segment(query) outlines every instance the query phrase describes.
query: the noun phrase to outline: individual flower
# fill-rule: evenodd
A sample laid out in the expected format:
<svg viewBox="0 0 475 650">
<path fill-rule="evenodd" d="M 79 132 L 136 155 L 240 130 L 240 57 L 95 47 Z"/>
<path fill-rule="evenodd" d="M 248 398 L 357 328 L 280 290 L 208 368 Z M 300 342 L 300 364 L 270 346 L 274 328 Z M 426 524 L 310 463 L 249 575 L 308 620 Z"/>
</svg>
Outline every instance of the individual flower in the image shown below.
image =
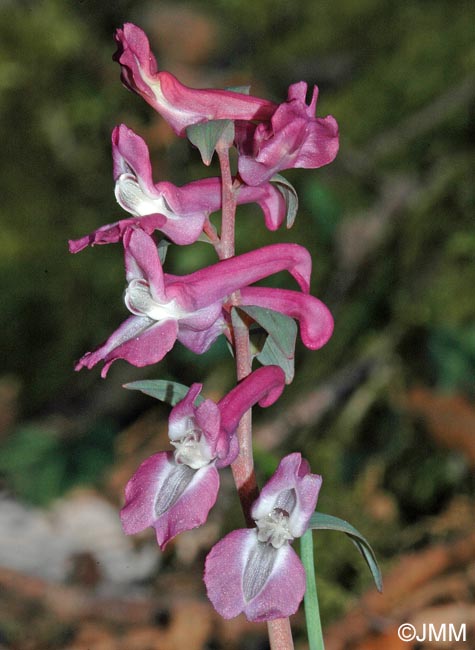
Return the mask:
<svg viewBox="0 0 475 650">
<path fill-rule="evenodd" d="M 208 596 L 218 613 L 228 620 L 243 612 L 250 621 L 266 621 L 290 616 L 296 612 L 305 592 L 306 584 L 304 568 L 299 558 L 290 545 L 295 538 L 302 536 L 314 511 L 322 481 L 321 477 L 311 473 L 308 463 L 296 452 L 282 459 L 275 473 L 263 488 L 251 511 L 256 527 L 251 529 L 241 529 L 233 531 L 216 544 L 207 556 L 204 575 Z"/>
<path fill-rule="evenodd" d="M 240 175 L 247 185 L 258 185 L 269 180 L 273 175 L 281 170 L 292 168 L 318 168 L 333 161 L 338 151 L 339 144 L 337 123 L 331 115 L 321 119 L 315 117 L 318 89 L 315 85 L 310 105 L 306 104 L 307 83 L 299 82 L 289 86 L 288 99 L 275 110 L 270 121 L 257 124 L 246 122 L 236 123 L 236 142 L 240 153 L 238 165 Z"/>
<path fill-rule="evenodd" d="M 235 432 L 243 414 L 257 402 L 263 407 L 269 406 L 277 400 L 283 390 L 285 378 L 283 371 L 276 366 L 266 366 L 255 371 L 242 381 L 217 403 L 207 398 L 196 407 L 195 402 L 202 388 L 201 384 L 193 384 L 184 399 L 174 406 L 170 414 L 168 434 L 175 451 L 156 453 L 143 462 L 128 483 L 125 490 L 125 505 L 121 512 L 121 520 L 125 534 L 133 534 L 152 526 L 155 530 L 159 546 L 163 550 L 168 542 L 179 533 L 203 524 L 216 500 L 219 487 L 218 469 L 228 466 L 234 461 L 239 451 Z"/>
<path fill-rule="evenodd" d="M 127 88 L 140 95 L 167 120 L 177 135 L 184 136 L 187 127 L 210 120 L 225 119 L 256 120 L 269 119 L 277 106 L 272 102 L 232 91 L 211 89 L 192 89 L 180 83 L 171 73 L 158 70 L 156 60 L 150 50 L 150 46 L 146 35 L 140 28 L 130 23 L 125 23 L 123 29 L 116 30 L 115 39 L 119 47 L 113 58 L 121 65 L 121 80 Z"/>
<path fill-rule="evenodd" d="M 198 239 L 210 214 L 220 209 L 222 200 L 220 178 L 209 178 L 192 182 L 182 187 L 178 187 L 169 182 L 153 183 L 150 157 L 147 145 L 142 138 L 123 124 L 114 128 L 112 136 L 113 169 L 116 199 L 121 207 L 131 214 L 132 218 L 125 219 L 103 226 L 91 234 L 69 243 L 70 252 L 75 253 L 89 245 L 113 243 L 121 239 L 127 227 L 137 225 L 149 234 L 158 229 L 176 244 L 184 245 L 193 243 Z M 254 202 L 259 204 L 264 214 L 266 226 L 271 230 L 276 230 L 283 222 L 286 212 L 285 199 L 276 187 L 269 182 L 257 187 L 251 187 L 244 184 L 239 187 L 236 193 L 237 204 L 242 204 Z"/>
<path fill-rule="evenodd" d="M 223 314 L 223 305 L 232 293 L 279 271 L 288 270 L 304 292 L 308 292 L 311 269 L 311 259 L 307 250 L 296 244 L 274 244 L 231 258 L 184 276 L 176 276 L 163 273 L 156 246 L 152 238 L 140 229 L 129 228 L 124 235 L 126 277 L 128 284 L 123 301 L 132 314 L 96 351 L 86 353 L 76 365 L 76 370 L 86 367 L 91 368 L 102 360 L 104 365 L 101 375 L 105 377 L 109 367 L 116 359 L 124 359 L 133 365 L 140 367 L 158 362 L 171 350 L 177 340 L 197 354 L 205 352 L 225 328 L 226 324 Z"/>
</svg>

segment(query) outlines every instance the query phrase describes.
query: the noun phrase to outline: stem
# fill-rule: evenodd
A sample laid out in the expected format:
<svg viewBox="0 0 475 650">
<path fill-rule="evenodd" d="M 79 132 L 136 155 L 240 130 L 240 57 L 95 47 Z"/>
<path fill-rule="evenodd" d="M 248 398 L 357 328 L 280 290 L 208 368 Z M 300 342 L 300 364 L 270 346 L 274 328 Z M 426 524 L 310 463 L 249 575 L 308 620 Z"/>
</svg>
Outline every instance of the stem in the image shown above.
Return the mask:
<svg viewBox="0 0 475 650">
<path fill-rule="evenodd" d="M 307 628 L 307 632 L 310 650 L 324 650 L 324 643 L 319 608 L 314 565 L 314 559 L 313 538 L 312 529 L 308 528 L 300 540 L 301 559 L 305 568 L 306 578 L 306 590 L 304 598 L 304 604 Z"/>
<path fill-rule="evenodd" d="M 243 415 L 237 430 L 239 445 L 239 455 L 231 466 L 233 476 L 238 492 L 244 516 L 248 527 L 254 527 L 254 522 L 250 513 L 252 505 L 258 496 L 258 490 L 253 461 L 252 436 L 252 408 Z M 238 380 L 242 379 L 252 372 L 248 325 L 238 316 L 233 320 L 234 345 L 237 375 Z M 233 301 L 238 301 L 239 296 L 233 295 Z"/>
<path fill-rule="evenodd" d="M 271 650 L 293 650 L 294 647 L 290 622 L 289 618 L 282 618 L 280 619 L 276 619 L 267 623 L 270 646 Z"/>
<path fill-rule="evenodd" d="M 258 488 L 254 469 L 252 443 L 252 408 L 243 415 L 237 430 L 237 435 L 239 443 L 239 454 L 231 467 L 247 526 L 253 528 L 254 522 L 250 513 L 252 505 L 258 495 Z M 233 186 L 229 157 L 229 151 L 230 143 L 218 142 L 216 148 L 221 170 L 222 194 L 222 216 L 221 239 L 216 248 L 220 259 L 226 259 L 235 256 L 235 230 L 236 190 Z M 252 362 L 250 349 L 249 328 L 239 315 L 233 319 L 233 339 L 236 363 L 237 380 L 242 379 L 250 374 L 252 370 Z M 293 650 L 294 646 L 289 618 L 272 620 L 268 622 L 268 631 L 271 650 Z M 240 301 L 240 295 L 238 290 L 232 297 L 232 304 L 239 305 Z"/>
<path fill-rule="evenodd" d="M 217 250 L 220 259 L 226 259 L 234 256 L 235 252 L 235 222 L 236 200 L 231 172 L 229 156 L 229 151 L 230 145 L 225 142 L 218 142 L 216 146 L 216 150 L 220 164 L 222 189 L 222 214 L 221 243 Z"/>
</svg>

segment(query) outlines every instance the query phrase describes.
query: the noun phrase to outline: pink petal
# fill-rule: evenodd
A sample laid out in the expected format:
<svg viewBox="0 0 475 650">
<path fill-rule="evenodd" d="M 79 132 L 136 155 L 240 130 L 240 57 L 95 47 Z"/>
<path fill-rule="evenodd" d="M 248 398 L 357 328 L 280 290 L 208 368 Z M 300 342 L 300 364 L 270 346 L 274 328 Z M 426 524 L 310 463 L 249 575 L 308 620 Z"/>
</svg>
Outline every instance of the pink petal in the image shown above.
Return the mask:
<svg viewBox="0 0 475 650">
<path fill-rule="evenodd" d="M 281 368 L 274 366 L 266 366 L 256 370 L 243 380 L 218 402 L 218 406 L 221 413 L 221 429 L 229 436 L 235 432 L 242 417 L 253 405 L 259 402 L 260 406 L 265 407 L 270 406 L 280 397 L 285 385 L 285 375 Z"/>
<path fill-rule="evenodd" d="M 287 544 L 277 549 L 257 541 L 256 529 L 240 529 L 229 534 L 214 546 L 206 558 L 204 579 L 208 596 L 217 612 L 226 619 L 230 619 L 244 612 L 249 621 L 264 621 L 288 616 L 296 612 L 305 592 L 305 571 L 296 553 Z M 258 565 L 262 559 L 262 566 Z"/>
<path fill-rule="evenodd" d="M 181 278 L 169 281 L 167 276 L 167 294 L 170 298 L 176 296 L 183 307 L 189 312 L 194 312 L 212 303 L 220 301 L 235 291 L 280 271 L 286 270 L 297 280 L 303 291 L 308 292 L 311 269 L 311 256 L 305 248 L 296 244 L 274 244 L 222 261 Z"/>
<path fill-rule="evenodd" d="M 315 85 L 310 105 L 306 104 L 307 83 L 302 82 L 290 86 L 287 101 L 279 105 L 272 116 L 270 124 L 260 123 L 255 129 L 239 125 L 236 134 L 236 141 L 240 154 L 238 165 L 240 176 L 249 185 L 259 185 L 269 180 L 275 173 L 285 169 L 302 167 L 307 168 L 317 168 L 332 162 L 337 154 L 339 145 L 338 136 L 338 125 L 333 117 L 316 118 L 315 113 L 318 89 Z"/>
<path fill-rule="evenodd" d="M 106 244 L 115 243 L 121 240 L 127 228 L 134 227 L 138 227 L 148 234 L 152 234 L 156 230 L 165 230 L 167 223 L 167 218 L 160 214 L 146 215 L 148 216 L 127 218 L 114 223 L 103 226 L 90 234 L 79 239 L 69 241 L 69 252 L 76 253 L 82 250 L 89 245 L 93 246 Z"/>
<path fill-rule="evenodd" d="M 267 581 L 264 588 L 253 599 L 248 602 L 243 610 L 249 621 L 257 622 L 285 618 L 296 613 L 305 593 L 306 585 L 305 570 L 298 556 L 290 545 L 286 544 L 276 551 L 276 558 L 272 572 Z"/>
<path fill-rule="evenodd" d="M 189 389 L 185 397 L 176 404 L 172 409 L 169 416 L 169 420 L 168 433 L 170 440 L 174 441 L 183 438 L 186 434 L 190 424 L 190 420 L 195 418 L 195 414 L 197 408 L 194 403 L 202 388 L 202 384 L 198 383 L 194 383 Z"/>
<path fill-rule="evenodd" d="M 266 227 L 272 231 L 277 230 L 282 224 L 286 215 L 286 202 L 281 192 L 271 183 L 264 183 L 256 187 L 252 187 L 247 185 L 243 185 L 238 189 L 237 196 L 237 203 L 241 204 L 253 202 L 258 203 L 264 214 Z"/>
<path fill-rule="evenodd" d="M 152 525 L 156 519 L 155 512 L 155 503 L 158 491 L 163 488 L 167 478 L 175 465 L 174 461 L 173 452 L 159 452 L 146 459 L 140 466 L 128 482 L 125 489 L 125 504 L 120 515 L 124 532 L 129 535 L 137 533 Z"/>
<path fill-rule="evenodd" d="M 215 545 L 207 556 L 205 564 L 204 580 L 206 585 L 208 597 L 218 613 L 226 619 L 231 619 L 242 612 L 246 604 L 243 591 L 242 581 L 244 570 L 248 556 L 257 539 L 255 529 L 248 530 L 240 529 L 234 531 L 227 535 Z"/>
<path fill-rule="evenodd" d="M 121 512 L 122 526 L 126 534 L 134 534 L 150 526 L 155 527 L 158 544 L 163 550 L 170 539 L 180 533 L 198 526 L 205 522 L 210 509 L 215 503 L 219 487 L 219 476 L 216 468 L 212 465 L 195 470 L 175 462 L 173 452 L 159 452 L 143 462 L 128 483 L 125 492 L 125 505 Z"/>
<path fill-rule="evenodd" d="M 122 124 L 113 128 L 112 135 L 113 175 L 115 182 L 122 174 L 131 172 L 140 179 L 140 183 L 145 186 L 149 193 L 153 194 L 155 190 L 152 177 L 152 170 L 149 151 L 145 141 L 131 129 L 124 124 Z"/>
<path fill-rule="evenodd" d="M 130 23 L 126 23 L 122 29 L 117 30 L 115 37 L 119 48 L 114 57 L 121 65 L 121 78 L 126 87 L 139 94 L 167 120 L 177 134 L 183 136 L 187 127 L 204 121 L 218 119 L 241 119 L 248 120 L 269 119 L 275 109 L 275 105 L 271 102 L 235 92 L 222 90 L 196 90 L 184 86 L 170 73 L 157 71 L 157 63 L 151 51 L 147 37 L 141 29 Z"/>
<path fill-rule="evenodd" d="M 309 520 L 315 509 L 322 480 L 321 476 L 311 473 L 307 461 L 302 458 L 300 453 L 292 453 L 282 459 L 276 471 L 262 489 L 258 499 L 254 502 L 251 513 L 254 520 L 262 519 L 276 508 L 281 508 L 289 512 L 289 528 L 293 537 L 299 537 L 305 532 Z"/>
<path fill-rule="evenodd" d="M 163 272 L 156 245 L 152 237 L 140 229 L 134 228 L 130 228 L 125 234 L 123 239 L 125 254 L 126 277 L 128 282 L 139 279 L 145 279 L 149 284 L 152 298 L 158 302 L 166 299 L 165 292 Z"/>
<path fill-rule="evenodd" d="M 176 501 L 157 519 L 153 525 L 156 531 L 157 542 L 162 550 L 172 538 L 180 533 L 202 525 L 206 520 L 209 512 L 215 503 L 219 488 L 219 475 L 215 465 L 209 465 L 197 470 L 187 469 L 194 473 L 191 480 Z"/>
<path fill-rule="evenodd" d="M 310 295 L 300 293 L 296 291 L 261 287 L 248 287 L 241 289 L 241 297 L 240 301 L 242 305 L 253 305 L 274 310 L 299 320 L 302 340 L 306 347 L 313 350 L 318 349 L 327 343 L 333 332 L 333 318 L 327 307 L 318 299 Z"/>
<path fill-rule="evenodd" d="M 224 331 L 226 324 L 222 318 L 218 318 L 213 324 L 206 328 L 201 330 L 198 330 L 192 327 L 188 327 L 179 323 L 178 335 L 177 337 L 180 343 L 197 354 L 204 354 L 216 340 Z"/>
<path fill-rule="evenodd" d="M 159 362 L 171 350 L 177 338 L 178 326 L 176 321 L 169 320 L 156 323 L 145 317 L 132 316 L 123 323 L 109 338 L 105 343 L 94 351 L 86 353 L 74 367 L 77 371 L 84 367 L 91 368 L 101 361 L 105 364 L 100 376 L 105 377 L 111 364 L 118 359 L 124 359 L 133 365 L 140 367 Z"/>
</svg>

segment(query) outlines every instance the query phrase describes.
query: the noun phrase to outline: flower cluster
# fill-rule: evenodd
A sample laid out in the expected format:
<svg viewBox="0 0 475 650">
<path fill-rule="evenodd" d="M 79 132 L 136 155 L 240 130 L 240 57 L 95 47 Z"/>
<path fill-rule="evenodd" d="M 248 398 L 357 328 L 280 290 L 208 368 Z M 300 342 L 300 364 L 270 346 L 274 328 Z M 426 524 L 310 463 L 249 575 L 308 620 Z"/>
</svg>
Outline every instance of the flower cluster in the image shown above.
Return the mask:
<svg viewBox="0 0 475 650">
<path fill-rule="evenodd" d="M 124 302 L 130 315 L 102 345 L 84 355 L 76 364 L 76 370 L 102 363 L 102 377 L 118 358 L 140 367 L 160 362 L 178 342 L 197 354 L 205 353 L 218 337 L 225 336 L 236 353 L 233 310 L 251 308 L 278 313 L 298 321 L 303 344 L 312 351 L 324 345 L 333 333 L 333 319 L 327 307 L 310 293 L 311 259 L 307 249 L 296 244 L 272 244 L 240 255 L 224 254 L 225 215 L 238 204 L 256 203 L 262 212 L 267 229 L 278 230 L 288 214 L 288 198 L 276 173 L 289 168 L 317 168 L 332 162 L 338 150 L 338 127 L 333 117 L 315 117 L 318 90 L 315 86 L 310 103 L 306 103 L 307 86 L 303 81 L 290 86 L 287 100 L 280 104 L 230 90 L 197 90 L 184 86 L 172 74 L 159 70 L 144 31 L 129 23 L 115 33 L 118 49 L 114 57 L 121 67 L 121 78 L 126 87 L 143 97 L 169 124 L 180 138 L 218 119 L 232 122 L 232 138 L 225 146 L 235 146 L 238 155 L 237 174 L 227 188 L 224 178 L 206 178 L 178 187 L 167 181 L 154 182 L 149 152 L 143 139 L 122 123 L 112 131 L 113 172 L 117 202 L 129 215 L 68 243 L 72 254 L 92 245 L 121 242 L 124 250 L 126 283 Z M 132 534 L 153 526 L 161 550 L 177 534 L 203 524 L 218 495 L 220 470 L 234 463 L 242 451 L 236 431 L 243 415 L 256 403 L 265 408 L 276 402 L 289 378 L 275 362 L 252 371 L 218 402 L 201 397 L 202 384 L 194 383 L 170 412 L 168 433 L 172 450 L 157 452 L 143 462 L 127 484 L 121 518 L 125 533 Z M 210 599 L 217 611 L 228 619 L 243 611 L 249 619 L 257 621 L 285 617 L 296 611 L 306 587 L 302 564 L 289 544 L 304 533 L 315 507 L 321 482 L 297 452 L 286 456 L 251 508 L 254 528 L 233 531 L 213 547 L 206 561 L 205 581 Z M 157 232 L 176 245 L 189 245 L 203 238 L 215 246 L 218 262 L 182 277 L 168 273 L 155 238 Z M 295 279 L 299 289 L 281 289 L 253 285 L 283 270 Z M 223 220 L 219 236 L 210 220 L 211 214 L 222 210 Z"/>
</svg>

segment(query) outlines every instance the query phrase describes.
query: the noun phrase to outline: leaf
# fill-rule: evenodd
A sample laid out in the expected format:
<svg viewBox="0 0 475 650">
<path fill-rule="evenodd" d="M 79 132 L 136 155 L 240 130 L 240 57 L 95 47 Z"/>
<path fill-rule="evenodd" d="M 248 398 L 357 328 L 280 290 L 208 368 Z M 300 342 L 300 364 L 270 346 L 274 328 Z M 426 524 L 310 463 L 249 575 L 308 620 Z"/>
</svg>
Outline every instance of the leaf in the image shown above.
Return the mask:
<svg viewBox="0 0 475 650">
<path fill-rule="evenodd" d="M 309 528 L 316 530 L 322 529 L 339 531 L 347 534 L 363 556 L 371 572 L 378 591 L 382 592 L 382 576 L 373 550 L 367 540 L 361 535 L 357 529 L 347 522 L 337 517 L 318 512 L 315 512 L 311 517 L 309 523 Z"/>
<path fill-rule="evenodd" d="M 297 330 L 297 325 L 293 319 L 279 312 L 255 306 L 248 306 L 244 307 L 240 306 L 239 309 L 246 313 L 268 333 L 263 346 L 256 356 L 259 361 L 264 365 L 278 365 L 285 373 L 287 385 L 292 382 L 294 375 L 294 359 Z"/>
<path fill-rule="evenodd" d="M 176 382 L 165 380 L 140 380 L 123 385 L 124 389 L 137 390 L 156 399 L 167 403 L 173 406 L 183 399 L 189 391 L 189 387 L 185 385 Z M 205 400 L 200 394 L 196 399 L 194 403 L 199 404 Z"/>
<path fill-rule="evenodd" d="M 284 197 L 287 206 L 286 219 L 286 226 L 289 230 L 293 225 L 298 211 L 298 196 L 296 191 L 292 184 L 280 174 L 276 174 L 269 180 L 277 186 L 277 188 Z"/>
<path fill-rule="evenodd" d="M 307 635 L 309 643 L 309 650 L 324 650 L 324 646 L 317 590 L 315 575 L 314 562 L 313 535 L 309 527 L 300 540 L 300 550 L 301 560 L 305 570 L 306 580 L 306 590 L 304 596 L 304 606 L 307 629 Z"/>
<path fill-rule="evenodd" d="M 224 139 L 231 144 L 234 138 L 234 124 L 232 120 L 211 120 L 206 122 L 189 126 L 186 130 L 187 136 L 191 143 L 199 149 L 204 165 L 210 166 L 211 161 L 217 144 L 220 139 Z"/>
<path fill-rule="evenodd" d="M 237 86 L 227 87 L 225 89 L 232 92 L 249 95 L 251 86 L 249 85 L 245 85 L 241 86 Z"/>
</svg>

